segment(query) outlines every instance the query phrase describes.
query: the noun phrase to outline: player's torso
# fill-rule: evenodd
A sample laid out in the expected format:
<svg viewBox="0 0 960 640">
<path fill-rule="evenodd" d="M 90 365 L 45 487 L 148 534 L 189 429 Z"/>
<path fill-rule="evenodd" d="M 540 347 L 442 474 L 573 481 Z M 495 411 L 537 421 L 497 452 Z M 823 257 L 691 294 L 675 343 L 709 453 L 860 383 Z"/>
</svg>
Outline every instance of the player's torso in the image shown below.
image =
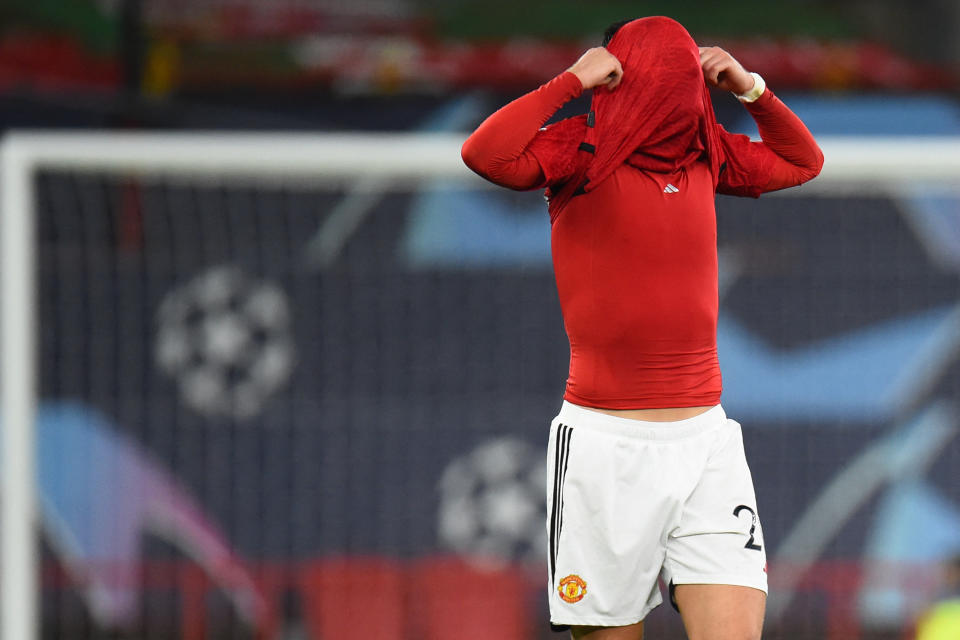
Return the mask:
<svg viewBox="0 0 960 640">
<path fill-rule="evenodd" d="M 552 248 L 558 291 L 571 347 L 571 382 L 600 390 L 614 386 L 603 379 L 637 376 L 636 384 L 643 384 L 644 379 L 666 383 L 659 370 L 686 366 L 690 375 L 704 377 L 706 369 L 716 369 L 717 267 L 714 187 L 707 165 L 699 162 L 674 174 L 647 173 L 624 164 L 592 192 L 573 198 L 557 216 L 552 227 Z M 574 380 L 576 359 L 583 360 L 579 373 L 590 371 L 591 380 Z M 702 387 L 705 381 L 688 381 L 692 387 Z M 719 370 L 714 381 L 719 390 Z"/>
</svg>

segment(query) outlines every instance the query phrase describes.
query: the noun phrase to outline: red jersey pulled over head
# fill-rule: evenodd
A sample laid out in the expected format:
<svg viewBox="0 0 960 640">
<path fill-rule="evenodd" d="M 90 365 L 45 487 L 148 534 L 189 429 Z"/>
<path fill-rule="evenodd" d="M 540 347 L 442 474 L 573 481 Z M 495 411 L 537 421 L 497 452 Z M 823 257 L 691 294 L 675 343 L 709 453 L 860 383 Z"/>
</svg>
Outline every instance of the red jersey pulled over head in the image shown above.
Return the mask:
<svg viewBox="0 0 960 640">
<path fill-rule="evenodd" d="M 550 127 L 534 140 L 530 148 L 540 162 L 547 176 L 573 176 L 552 194 L 551 212 L 563 206 L 578 189 L 590 192 L 624 162 L 641 169 L 660 172 L 670 172 L 703 158 L 707 161 L 716 184 L 722 160 L 714 113 L 709 91 L 704 82 L 698 47 L 684 27 L 669 17 L 648 17 L 632 21 L 620 27 L 606 48 L 622 62 L 623 78 L 614 90 L 599 88 L 594 92 L 590 115 L 568 119 Z"/>
</svg>

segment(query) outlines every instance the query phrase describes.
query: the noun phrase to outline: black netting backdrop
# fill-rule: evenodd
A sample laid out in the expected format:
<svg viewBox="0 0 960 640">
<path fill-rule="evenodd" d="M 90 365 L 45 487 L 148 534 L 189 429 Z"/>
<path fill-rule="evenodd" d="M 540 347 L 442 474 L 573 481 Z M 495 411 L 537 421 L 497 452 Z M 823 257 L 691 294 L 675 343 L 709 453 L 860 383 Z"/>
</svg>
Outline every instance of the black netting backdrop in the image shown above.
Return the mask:
<svg viewBox="0 0 960 640">
<path fill-rule="evenodd" d="M 551 637 L 544 605 L 543 462 L 548 424 L 559 406 L 566 374 L 567 346 L 547 252 L 548 230 L 540 196 L 456 191 L 425 197 L 423 189 L 396 188 L 369 203 L 326 264 L 311 251 L 329 219 L 355 192 L 310 183 L 43 173 L 37 180 L 40 287 L 40 490 L 44 503 L 43 637 L 48 638 L 325 638 L 346 627 L 394 638 L 468 637 L 479 619 L 481 632 L 526 639 Z M 769 638 L 901 637 L 922 606 L 904 585 L 902 567 L 931 566 L 937 556 L 903 552 L 893 540 L 914 517 L 920 546 L 956 544 L 949 529 L 960 503 L 960 447 L 952 436 L 960 370 L 948 328 L 960 291 L 958 271 L 918 228 L 907 202 L 865 190 L 861 195 L 766 197 L 758 201 L 721 198 L 717 204 L 722 277 L 721 366 L 729 360 L 724 404 L 742 424 L 759 500 L 773 588 L 790 601 L 767 622 Z M 906 441 L 931 450 L 880 478 L 837 479 L 874 446 Z M 809 532 L 796 529 L 834 482 L 841 492 L 865 494 L 827 512 Z M 661 606 L 648 621 L 648 638 L 683 637 L 678 616 Z M 794 535 L 808 548 L 821 531 L 830 531 L 808 557 L 783 545 Z M 942 434 L 922 439 L 929 412 L 939 412 Z M 803 576 L 791 582 L 777 568 L 799 566 Z M 901 504 L 931 504 L 924 513 L 897 511 Z M 931 580 L 918 578 L 920 594 L 932 595 Z M 833 381 L 822 393 L 812 390 L 826 376 Z"/>
</svg>

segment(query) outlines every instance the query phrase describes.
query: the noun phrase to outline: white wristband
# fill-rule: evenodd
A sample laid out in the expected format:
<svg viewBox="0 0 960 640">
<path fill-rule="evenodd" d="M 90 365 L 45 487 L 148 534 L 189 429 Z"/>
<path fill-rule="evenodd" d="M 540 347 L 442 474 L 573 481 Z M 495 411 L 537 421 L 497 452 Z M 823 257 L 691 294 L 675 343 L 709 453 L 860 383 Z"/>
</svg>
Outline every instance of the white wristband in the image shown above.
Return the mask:
<svg viewBox="0 0 960 640">
<path fill-rule="evenodd" d="M 766 86 L 764 79 L 758 74 L 754 72 L 750 72 L 750 74 L 754 79 L 754 85 L 750 90 L 742 94 L 735 94 L 738 100 L 742 102 L 753 102 L 759 98 L 764 93 Z"/>
</svg>

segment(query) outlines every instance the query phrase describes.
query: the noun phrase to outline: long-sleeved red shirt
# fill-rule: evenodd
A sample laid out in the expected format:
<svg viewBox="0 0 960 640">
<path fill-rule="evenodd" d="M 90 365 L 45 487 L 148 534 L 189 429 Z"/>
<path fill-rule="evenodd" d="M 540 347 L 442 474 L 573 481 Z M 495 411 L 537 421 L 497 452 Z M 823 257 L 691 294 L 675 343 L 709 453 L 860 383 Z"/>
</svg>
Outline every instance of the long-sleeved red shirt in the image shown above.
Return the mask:
<svg viewBox="0 0 960 640">
<path fill-rule="evenodd" d="M 713 177 L 707 164 L 701 160 L 670 174 L 644 171 L 625 163 L 590 192 L 571 199 L 561 211 L 552 211 L 552 252 L 556 281 L 571 352 L 565 399 L 575 404 L 606 409 L 635 409 L 704 406 L 719 403 L 722 385 L 716 347 L 718 305 L 715 203 Z M 768 88 L 754 103 L 744 103 L 757 123 L 763 142 L 751 142 L 746 136 L 719 131 L 726 162 L 715 191 L 735 195 L 754 195 L 800 184 L 818 175 L 824 156 L 806 127 Z M 466 164 L 486 179 L 512 189 L 536 189 L 563 183 L 570 176 L 548 175 L 529 146 L 546 121 L 567 101 L 581 94 L 583 88 L 576 76 L 568 72 L 495 112 L 466 140 L 461 153 Z"/>
</svg>

